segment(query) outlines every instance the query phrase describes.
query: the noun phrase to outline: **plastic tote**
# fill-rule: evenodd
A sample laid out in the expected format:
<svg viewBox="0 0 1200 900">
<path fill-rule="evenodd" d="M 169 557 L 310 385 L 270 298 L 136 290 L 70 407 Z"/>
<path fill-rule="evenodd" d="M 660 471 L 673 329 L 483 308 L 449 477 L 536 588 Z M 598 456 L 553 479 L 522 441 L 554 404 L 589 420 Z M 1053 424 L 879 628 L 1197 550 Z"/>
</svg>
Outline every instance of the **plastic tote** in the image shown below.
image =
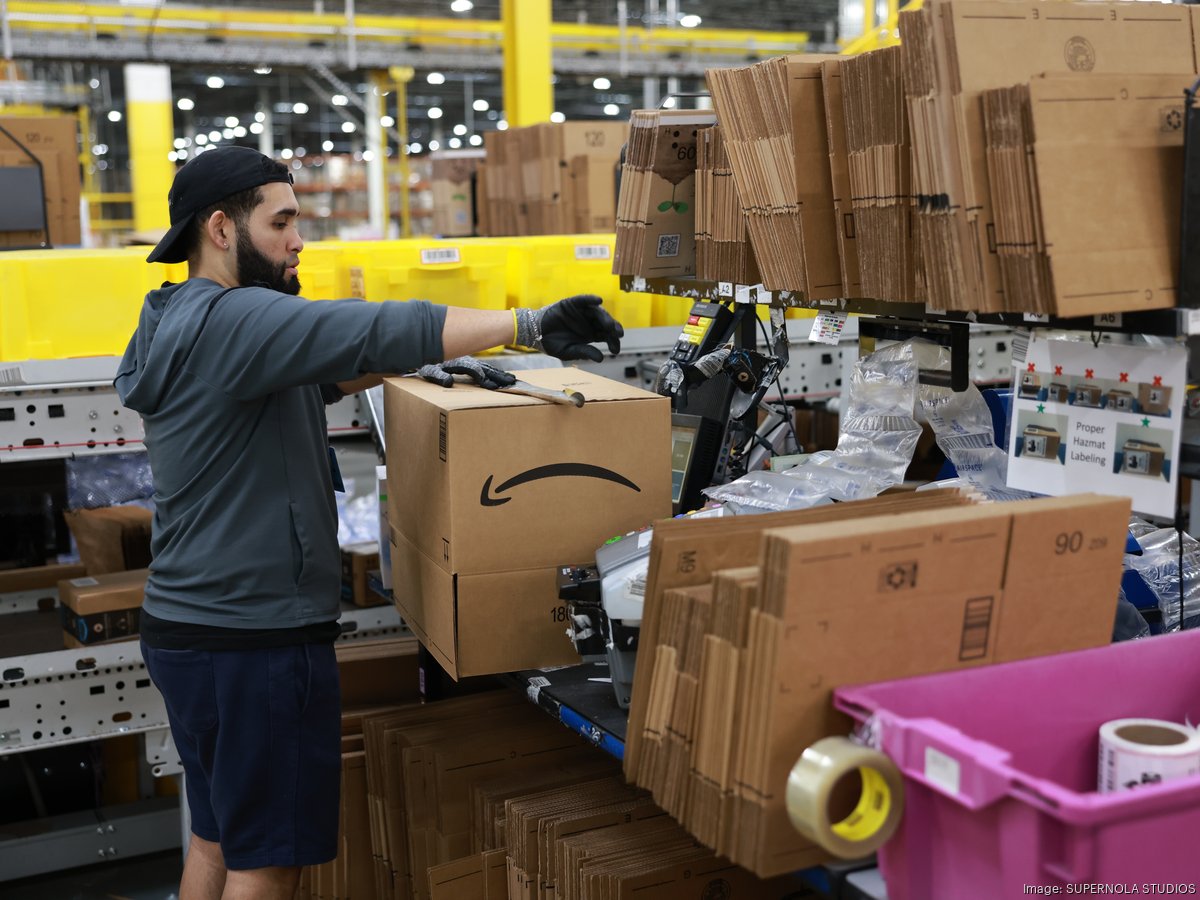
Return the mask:
<svg viewBox="0 0 1200 900">
<path fill-rule="evenodd" d="M 1190 894 L 1200 879 L 1200 775 L 1103 795 L 1096 792 L 1099 726 L 1110 720 L 1129 717 L 1200 723 L 1200 634 L 1200 630 L 1127 642 L 1085 651 L 836 690 L 834 705 L 861 722 L 872 718 L 880 746 L 904 774 L 905 810 L 899 831 L 878 853 L 890 900 L 987 900 L 1032 895 L 1025 886 L 1060 886 L 1059 894 L 1079 893 L 1078 885 L 1105 884 L 1127 894 L 1136 882 L 1139 894 Z"/>
</svg>

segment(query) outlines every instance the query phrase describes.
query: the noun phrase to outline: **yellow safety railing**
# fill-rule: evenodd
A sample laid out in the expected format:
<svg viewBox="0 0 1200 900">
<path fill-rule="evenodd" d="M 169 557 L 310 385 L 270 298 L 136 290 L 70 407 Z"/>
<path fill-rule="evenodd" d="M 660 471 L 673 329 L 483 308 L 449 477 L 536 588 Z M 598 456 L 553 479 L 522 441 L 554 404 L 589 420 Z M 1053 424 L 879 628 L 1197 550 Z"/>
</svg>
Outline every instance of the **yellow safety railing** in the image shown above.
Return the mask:
<svg viewBox="0 0 1200 900">
<path fill-rule="evenodd" d="M 923 0 L 912 0 L 901 7 L 899 0 L 888 0 L 888 14 L 883 23 L 873 24 L 874 6 L 868 0 L 864 10 L 869 17 L 863 34 L 845 44 L 840 52 L 846 55 L 855 55 L 884 47 L 898 45 L 900 42 L 898 29 L 899 15 L 902 10 L 915 10 L 921 8 Z"/>
</svg>

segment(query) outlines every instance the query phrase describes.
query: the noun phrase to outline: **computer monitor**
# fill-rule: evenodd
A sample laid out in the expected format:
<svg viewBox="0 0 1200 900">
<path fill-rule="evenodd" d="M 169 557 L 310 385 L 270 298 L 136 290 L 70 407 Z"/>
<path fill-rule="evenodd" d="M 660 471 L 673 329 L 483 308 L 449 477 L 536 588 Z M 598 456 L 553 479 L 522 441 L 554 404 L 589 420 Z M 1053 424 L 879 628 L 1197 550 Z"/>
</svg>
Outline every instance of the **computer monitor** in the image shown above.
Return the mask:
<svg viewBox="0 0 1200 900">
<path fill-rule="evenodd" d="M 697 439 L 698 424 L 689 424 L 673 420 L 671 429 L 672 443 L 671 465 L 672 483 L 672 502 L 677 507 L 683 495 L 685 481 L 691 465 Z"/>
</svg>

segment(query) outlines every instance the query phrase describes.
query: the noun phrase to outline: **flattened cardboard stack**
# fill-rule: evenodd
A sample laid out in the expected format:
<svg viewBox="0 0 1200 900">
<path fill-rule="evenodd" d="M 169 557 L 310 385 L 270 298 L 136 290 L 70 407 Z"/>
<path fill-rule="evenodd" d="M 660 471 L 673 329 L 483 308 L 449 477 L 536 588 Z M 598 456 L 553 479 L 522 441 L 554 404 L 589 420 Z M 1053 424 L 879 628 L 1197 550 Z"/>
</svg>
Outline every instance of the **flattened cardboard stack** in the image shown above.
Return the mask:
<svg viewBox="0 0 1200 900">
<path fill-rule="evenodd" d="M 928 287 L 928 303 L 937 308 L 995 311 L 1036 310 L 1034 298 L 1010 295 L 1003 282 L 997 244 L 995 207 L 988 175 L 982 92 L 1024 83 L 1043 73 L 1076 73 L 1082 76 L 1154 73 L 1186 75 L 1196 72 L 1191 10 L 1183 6 L 1110 2 L 1017 4 L 1003 0 L 931 0 L 921 9 L 900 16 L 901 51 L 914 150 L 916 187 L 919 203 L 918 225 Z M 1079 312 L 1102 312 L 1114 308 L 1102 298 L 1080 298 L 1073 308 Z M 1124 309 L 1169 305 L 1174 296 L 1156 290 L 1152 296 Z M 1103 226 L 1122 232 L 1124 221 L 1108 220 Z M 1090 215 L 1086 207 L 1076 207 L 1074 217 Z M 1113 171 L 1107 174 L 1116 181 L 1128 173 Z"/>
<path fill-rule="evenodd" d="M 696 275 L 698 279 L 713 281 L 731 281 L 737 284 L 758 284 L 761 279 L 747 231 L 746 218 L 738 196 L 721 127 L 717 125 L 699 130 L 697 146 L 696 189 Z"/>
<path fill-rule="evenodd" d="M 824 61 L 821 66 L 826 131 L 837 240 L 840 278 L 847 298 L 863 297 L 862 291 L 857 233 L 853 208 L 848 161 L 845 113 L 843 100 L 842 59 Z"/>
<path fill-rule="evenodd" d="M 476 189 L 473 181 L 479 163 L 485 156 L 484 150 L 449 150 L 430 154 L 433 203 L 433 226 L 435 234 L 442 236 L 470 236 L 475 234 L 475 201 Z"/>
<path fill-rule="evenodd" d="M 1038 77 L 1023 85 L 983 92 L 988 168 L 996 226 L 996 244 L 1005 296 L 1026 298 L 1034 312 L 1067 315 L 1174 305 L 1179 265 L 1180 200 L 1182 193 L 1184 92 L 1193 76 L 1087 74 Z"/>
<path fill-rule="evenodd" d="M 77 123 L 74 116 L 55 116 L 33 117 L 0 117 L 0 124 L 16 138 L 20 146 L 0 133 L 0 167 L 29 167 L 32 173 L 34 164 L 25 151 L 33 155 L 41 164 L 46 204 L 46 213 L 51 243 L 56 246 L 79 245 L 81 238 L 80 203 L 81 191 Z M 36 231 L 0 232 L 0 248 L 39 246 L 45 235 Z"/>
<path fill-rule="evenodd" d="M 841 77 L 850 190 L 857 236 L 862 294 L 875 299 L 913 302 L 920 299 L 923 292 L 913 242 L 913 203 L 911 193 L 911 166 L 907 118 L 903 96 L 899 47 L 890 47 L 841 61 Z"/>
<path fill-rule="evenodd" d="M 699 129 L 714 125 L 713 113 L 693 110 L 637 110 L 632 113 L 616 214 L 616 238 L 613 265 L 614 274 L 654 277 L 695 275 L 695 185 Z"/>
<path fill-rule="evenodd" d="M 480 216 L 480 232 L 494 236 L 611 232 L 614 227 L 615 168 L 626 130 L 622 122 L 569 122 L 543 124 L 487 133 L 483 138 L 488 161 L 485 190 L 478 193 L 479 202 L 488 204 L 488 211 Z"/>
<path fill-rule="evenodd" d="M 893 678 L 1098 646 L 1110 640 L 1129 505 L 1127 500 L 1089 496 L 976 506 L 952 492 L 894 496 L 803 511 L 707 522 L 671 521 L 655 528 L 625 761 L 626 775 L 715 851 L 765 878 L 829 860 L 828 854 L 799 836 L 788 820 L 783 798 L 788 773 L 803 749 L 822 737 L 848 733 L 851 723 L 831 708 L 831 691 L 839 685 Z M 1083 540 L 1080 553 L 1058 554 L 1055 536 L 1078 531 Z"/>
</svg>

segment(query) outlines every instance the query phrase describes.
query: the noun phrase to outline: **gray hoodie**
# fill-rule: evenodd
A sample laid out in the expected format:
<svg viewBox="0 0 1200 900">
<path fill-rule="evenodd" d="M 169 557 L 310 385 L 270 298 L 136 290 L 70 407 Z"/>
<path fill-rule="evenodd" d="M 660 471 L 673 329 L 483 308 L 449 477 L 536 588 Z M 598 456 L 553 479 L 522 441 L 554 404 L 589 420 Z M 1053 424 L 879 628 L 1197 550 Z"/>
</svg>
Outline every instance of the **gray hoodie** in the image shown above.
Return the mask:
<svg viewBox="0 0 1200 900">
<path fill-rule="evenodd" d="M 257 286 L 225 290 L 208 279 L 193 279 L 149 292 L 114 383 L 123 404 L 141 414 L 155 485 L 156 510 L 152 538 L 153 559 L 143 607 L 153 616 L 170 621 L 237 628 L 293 628 L 338 618 L 340 565 L 323 396 L 337 397 L 333 384 L 373 372 L 400 372 L 441 360 L 445 308 L 422 302 L 309 301 Z"/>
</svg>

